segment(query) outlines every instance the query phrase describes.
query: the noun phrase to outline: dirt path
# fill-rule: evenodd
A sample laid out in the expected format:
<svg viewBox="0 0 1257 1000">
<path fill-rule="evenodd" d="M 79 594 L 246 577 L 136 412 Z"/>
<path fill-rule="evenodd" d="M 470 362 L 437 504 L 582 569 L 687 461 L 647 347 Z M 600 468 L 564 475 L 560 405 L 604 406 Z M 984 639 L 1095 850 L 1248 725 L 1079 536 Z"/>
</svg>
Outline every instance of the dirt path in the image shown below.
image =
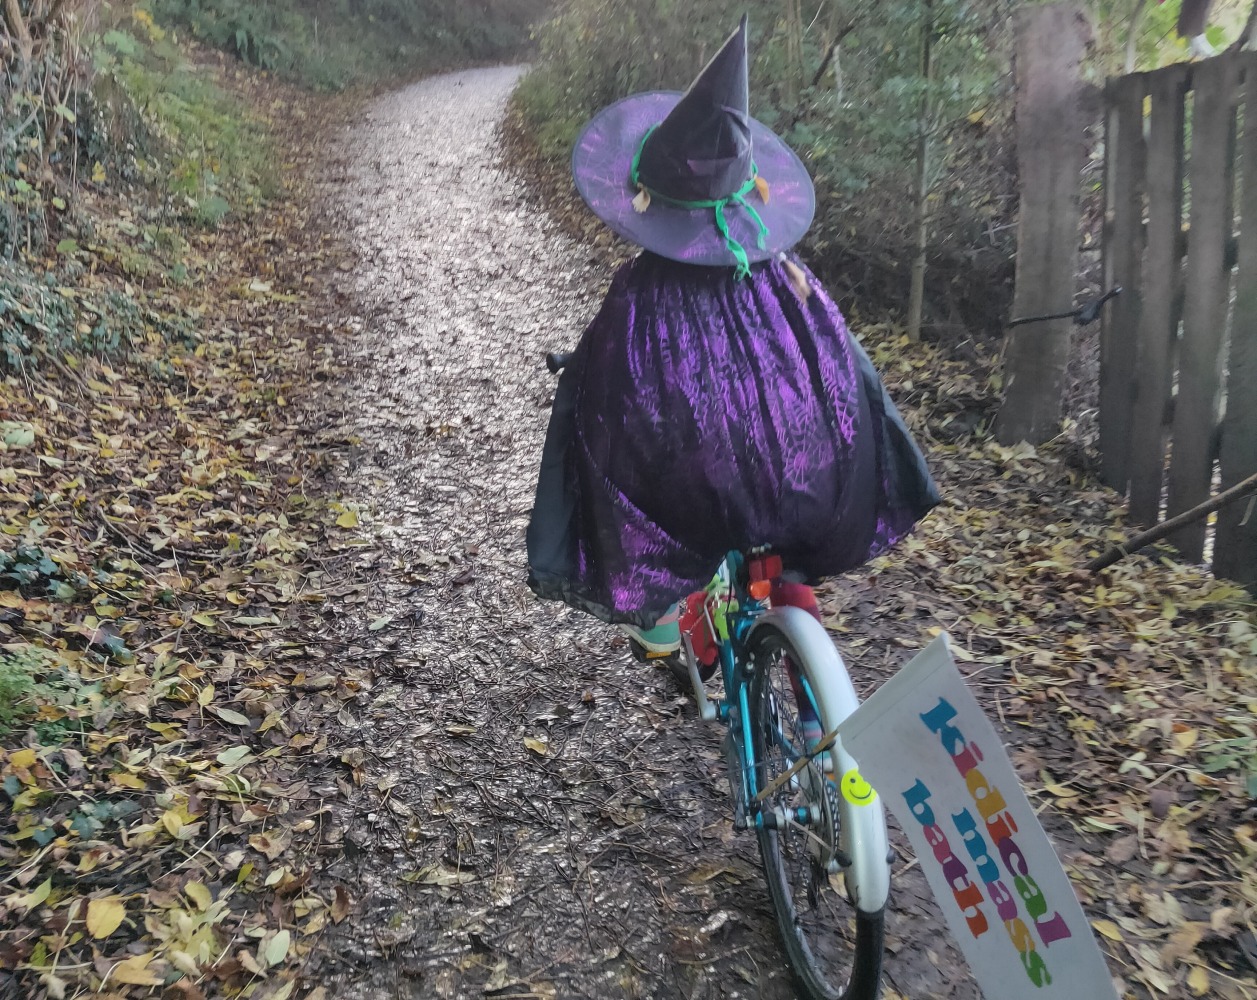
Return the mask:
<svg viewBox="0 0 1257 1000">
<path fill-rule="evenodd" d="M 347 135 L 326 179 L 328 197 L 357 257 L 352 292 L 363 326 L 353 345 L 356 379 L 347 391 L 343 432 L 354 439 L 343 484 L 385 541 L 371 591 L 345 630 L 357 636 L 346 656 L 373 667 L 374 684 L 340 720 L 352 737 L 341 750 L 351 807 L 329 832 L 328 875 L 349 887 L 357 908 L 319 955 L 321 981 L 338 998 L 493 996 L 786 998 L 792 996 L 750 835 L 735 835 L 729 822 L 717 731 L 697 727 L 691 709 L 661 674 L 632 665 L 610 629 L 557 605 L 537 603 L 525 586 L 524 535 L 553 386 L 540 361 L 545 350 L 572 345 L 609 279 L 584 252 L 526 206 L 514 178 L 500 171 L 497 127 L 518 71 L 493 68 L 434 78 L 380 99 Z M 897 883 L 888 972 L 893 989 L 912 998 L 975 997 L 919 879 L 911 871 Z"/>
</svg>

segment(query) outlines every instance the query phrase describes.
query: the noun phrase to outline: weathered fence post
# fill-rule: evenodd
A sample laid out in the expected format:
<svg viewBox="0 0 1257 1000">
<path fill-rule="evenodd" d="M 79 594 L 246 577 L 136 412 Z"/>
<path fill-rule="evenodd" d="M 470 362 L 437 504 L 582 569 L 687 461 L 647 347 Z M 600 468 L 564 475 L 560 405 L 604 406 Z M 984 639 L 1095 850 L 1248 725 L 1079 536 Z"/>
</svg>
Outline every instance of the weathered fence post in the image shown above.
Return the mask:
<svg viewBox="0 0 1257 1000">
<path fill-rule="evenodd" d="M 1238 244 L 1238 265 L 1229 352 L 1226 409 L 1222 427 L 1220 459 L 1223 490 L 1257 472 L 1257 53 L 1241 54 L 1245 96 L 1244 127 L 1240 150 L 1242 186 L 1239 196 L 1241 227 Z M 1257 510 L 1251 501 L 1219 512 L 1215 545 L 1214 569 L 1216 574 L 1244 582 L 1257 593 Z"/>
<path fill-rule="evenodd" d="M 1147 249 L 1138 290 L 1141 306 L 1137 329 L 1113 329 L 1121 324 L 1106 325 L 1105 334 L 1138 335 L 1138 347 L 1124 355 L 1135 367 L 1123 376 L 1134 379 L 1134 397 L 1130 399 L 1129 442 L 1119 442 L 1117 434 L 1102 442 L 1103 470 L 1115 470 L 1120 464 L 1108 457 L 1107 448 L 1118 448 L 1123 475 L 1105 479 L 1119 491 L 1127 478 L 1130 486 L 1130 515 L 1132 522 L 1149 527 L 1160 519 L 1168 429 L 1167 414 L 1177 359 L 1176 349 L 1182 298 L 1185 96 L 1190 79 L 1190 65 L 1184 64 L 1149 74 L 1150 112 L 1147 145 L 1146 187 L 1148 198 Z M 1105 407 L 1126 407 L 1128 400 L 1101 397 L 1100 434 L 1124 423 L 1120 413 L 1114 414 Z M 1142 198 L 1129 208 L 1135 225 L 1142 225 Z M 1116 245 L 1121 234 L 1114 232 L 1112 255 L 1106 243 L 1106 256 L 1122 257 Z M 1134 238 L 1138 232 L 1126 232 L 1126 238 Z"/>
<path fill-rule="evenodd" d="M 1183 322 L 1172 430 L 1172 444 L 1167 494 L 1167 513 L 1170 518 L 1203 502 L 1210 496 L 1216 453 L 1216 437 L 1223 384 L 1223 357 L 1231 276 L 1225 250 L 1234 228 L 1234 146 L 1239 68 L 1237 59 L 1224 57 L 1204 61 L 1195 67 L 1189 174 L 1191 202 L 1187 249 Z M 1180 529 L 1169 539 L 1186 560 L 1200 561 L 1205 547 L 1206 525 L 1202 520 Z"/>
<path fill-rule="evenodd" d="M 1124 290 L 1102 319 L 1100 346 L 1099 402 L 1099 441 L 1102 481 L 1125 494 L 1130 474 L 1129 452 L 1132 436 L 1132 407 L 1135 390 L 1139 324 L 1141 320 L 1143 285 L 1141 279 L 1144 233 L 1143 219 L 1146 172 L 1144 125 L 1145 75 L 1137 74 L 1110 81 L 1105 90 L 1106 139 L 1104 280 L 1107 287 L 1119 286 Z"/>
<path fill-rule="evenodd" d="M 1016 12 L 1017 134 L 1021 197 L 1013 313 L 1018 317 L 1062 312 L 1071 307 L 1075 285 L 1078 240 L 1080 172 L 1084 161 L 1084 129 L 1080 111 L 1082 88 L 1079 67 L 1090 33 L 1081 11 L 1071 3 L 1026 7 Z M 1025 324 L 1012 330 L 1005 345 L 1005 398 L 995 422 L 996 438 L 1007 444 L 1020 440 L 1039 443 L 1058 434 L 1062 402 L 1062 388 L 1069 352 L 1070 330 L 1068 319 Z"/>
</svg>

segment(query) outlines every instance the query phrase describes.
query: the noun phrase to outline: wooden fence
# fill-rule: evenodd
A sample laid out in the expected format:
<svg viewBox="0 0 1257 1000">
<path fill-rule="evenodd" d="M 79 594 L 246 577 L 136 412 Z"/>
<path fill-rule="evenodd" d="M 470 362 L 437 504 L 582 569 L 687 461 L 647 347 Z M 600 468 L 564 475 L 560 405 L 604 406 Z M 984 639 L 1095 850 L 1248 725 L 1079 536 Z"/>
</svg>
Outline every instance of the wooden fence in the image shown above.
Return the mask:
<svg viewBox="0 0 1257 1000">
<path fill-rule="evenodd" d="M 1257 53 L 1237 53 L 1111 80 L 1106 88 L 1106 218 L 1104 244 L 1106 280 L 1125 289 L 1111 305 L 1102 332 L 1099 418 L 1103 479 L 1130 497 L 1131 520 L 1144 526 L 1193 508 L 1215 493 L 1257 472 Z M 1243 500 L 1218 513 L 1212 563 L 1216 574 L 1257 585 L 1257 510 Z M 1203 519 L 1182 528 L 1170 538 L 1184 558 L 1200 561 L 1205 551 L 1207 526 Z"/>
</svg>

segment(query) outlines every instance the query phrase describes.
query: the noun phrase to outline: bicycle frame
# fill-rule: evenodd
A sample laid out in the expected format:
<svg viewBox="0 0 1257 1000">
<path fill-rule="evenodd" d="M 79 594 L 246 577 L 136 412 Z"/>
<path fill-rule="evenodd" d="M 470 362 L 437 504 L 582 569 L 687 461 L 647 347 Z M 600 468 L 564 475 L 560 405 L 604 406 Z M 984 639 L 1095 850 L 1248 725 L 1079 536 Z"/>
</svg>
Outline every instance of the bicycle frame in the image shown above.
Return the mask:
<svg viewBox="0 0 1257 1000">
<path fill-rule="evenodd" d="M 823 732 L 828 734 L 858 707 L 859 701 L 843 661 L 824 628 L 810 613 L 795 607 L 770 608 L 748 594 L 741 572 L 745 556 L 733 551 L 725 558 L 732 598 L 726 607 L 722 629 L 709 617 L 709 624 L 716 639 L 725 697 L 714 699 L 707 697 L 688 634 L 682 633 L 686 665 L 702 719 L 723 723 L 736 759 L 729 760 L 729 779 L 735 802 L 735 827 L 766 826 L 781 829 L 788 821 L 808 825 L 816 820 L 804 806 L 788 817 L 761 807 L 751 725 L 749 694 L 751 678 L 749 648 L 759 630 L 772 626 L 782 633 L 798 653 L 799 682 L 817 715 Z M 890 889 L 889 848 L 881 798 L 859 805 L 839 795 L 837 799 L 840 837 L 829 869 L 843 872 L 853 903 L 862 911 L 873 914 L 885 906 Z M 838 739 L 818 755 L 824 780 L 837 782 L 858 768 Z"/>
</svg>

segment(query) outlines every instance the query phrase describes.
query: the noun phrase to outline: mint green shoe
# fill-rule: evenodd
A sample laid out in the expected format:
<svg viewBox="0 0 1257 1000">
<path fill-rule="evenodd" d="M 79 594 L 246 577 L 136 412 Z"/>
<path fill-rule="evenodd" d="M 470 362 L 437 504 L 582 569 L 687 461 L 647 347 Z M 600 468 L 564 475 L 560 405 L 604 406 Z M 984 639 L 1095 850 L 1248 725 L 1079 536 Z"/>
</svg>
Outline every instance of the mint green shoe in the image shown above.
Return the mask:
<svg viewBox="0 0 1257 1000">
<path fill-rule="evenodd" d="M 681 639 L 679 623 L 679 605 L 674 605 L 659 620 L 654 626 L 648 629 L 626 624 L 618 625 L 620 629 L 640 650 L 639 658 L 653 659 L 671 656 L 679 652 L 681 647 Z"/>
<path fill-rule="evenodd" d="M 641 647 L 647 659 L 667 657 L 680 651 L 681 643 L 679 626 L 675 623 L 646 629 L 624 624 L 618 627 L 631 641 Z"/>
</svg>

